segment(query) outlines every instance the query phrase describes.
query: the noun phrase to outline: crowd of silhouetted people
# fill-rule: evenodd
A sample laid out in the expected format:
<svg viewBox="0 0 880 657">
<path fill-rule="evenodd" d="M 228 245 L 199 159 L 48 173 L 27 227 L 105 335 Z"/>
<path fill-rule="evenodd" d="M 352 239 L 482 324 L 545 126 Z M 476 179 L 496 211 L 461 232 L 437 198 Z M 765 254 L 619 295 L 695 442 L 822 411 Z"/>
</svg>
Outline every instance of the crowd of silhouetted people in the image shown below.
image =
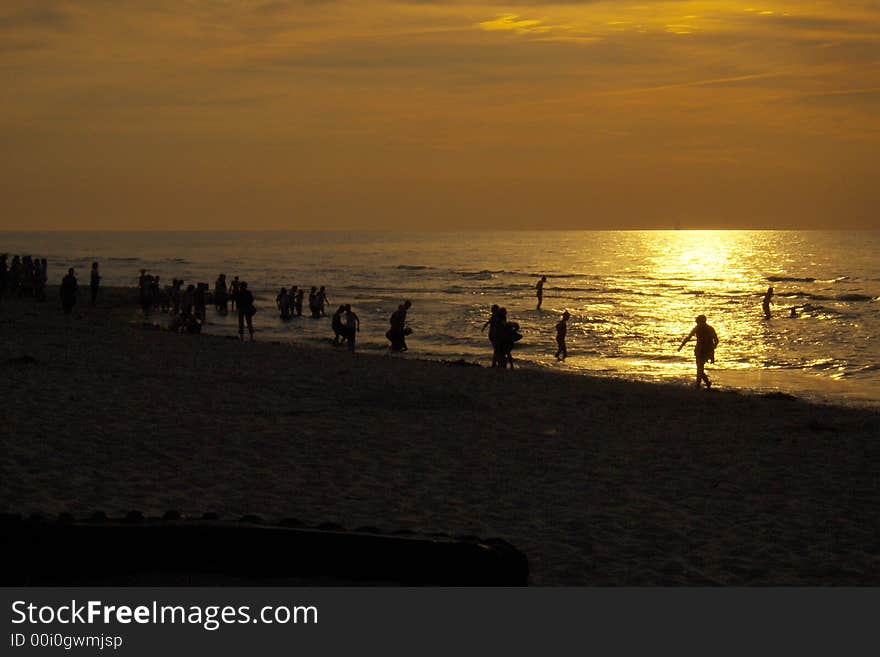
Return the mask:
<svg viewBox="0 0 880 657">
<path fill-rule="evenodd" d="M 48 266 L 46 258 L 36 258 L 30 255 L 13 255 L 10 261 L 8 254 L 0 254 L 0 298 L 7 296 L 18 298 L 33 298 L 39 301 L 46 301 L 47 268 Z"/>
<path fill-rule="evenodd" d="M 253 341 L 255 331 L 253 321 L 257 308 L 248 284 L 235 276 L 229 281 L 224 273 L 218 276 L 212 290 L 207 283 L 186 284 L 183 279 L 174 278 L 170 285 L 163 285 L 160 277 L 142 269 L 138 281 L 139 304 L 144 314 L 162 312 L 171 315 L 170 329 L 184 333 L 200 333 L 206 318 L 207 307 L 212 304 L 219 315 L 237 314 L 239 338 L 243 340 L 246 332 Z M 47 259 L 25 255 L 0 254 L 0 298 L 30 298 L 46 301 Z M 509 320 L 507 309 L 496 304 L 491 306 L 491 315 L 483 326 L 492 346 L 492 368 L 514 368 L 513 349 L 523 337 L 519 323 Z M 305 305 L 311 318 L 328 317 L 329 298 L 325 286 L 312 286 L 306 295 L 305 287 L 280 288 L 275 300 L 281 321 L 302 317 Z M 713 361 L 719 337 L 703 315 L 699 315 L 692 330 L 679 346 L 679 351 L 691 338 L 696 338 L 695 357 L 697 368 L 696 387 L 712 385 L 705 371 L 705 363 Z M 334 345 L 346 345 L 354 352 L 361 321 L 349 304 L 340 304 L 330 317 Z M 407 314 L 413 304 L 407 299 L 389 317 L 389 328 L 385 334 L 392 352 L 408 351 L 406 338 L 413 332 L 407 324 Z M 70 267 L 58 287 L 63 313 L 70 315 L 78 300 L 80 287 L 74 269 Z M 566 360 L 569 311 L 564 311 L 555 326 L 557 349 L 554 356 L 560 361 Z M 92 262 L 89 278 L 90 300 L 94 306 L 98 298 L 102 279 L 98 262 Z M 770 285 L 762 299 L 762 310 L 765 318 L 770 319 L 774 288 Z M 536 311 L 541 311 L 547 277 L 542 275 L 535 286 L 537 302 Z M 789 317 L 798 318 L 797 307 L 790 307 Z"/>
<path fill-rule="evenodd" d="M 223 273 L 219 274 L 212 289 L 207 283 L 186 284 L 183 279 L 173 278 L 171 285 L 162 285 L 159 277 L 141 269 L 138 283 L 139 303 L 145 316 L 155 311 L 172 315 L 171 329 L 179 332 L 199 333 L 206 318 L 206 310 L 211 304 L 221 317 L 232 313 L 237 315 L 239 337 L 243 340 L 246 333 L 254 340 L 254 317 L 257 312 L 254 296 L 248 287 L 248 283 L 235 276 L 230 279 Z M 303 307 L 306 300 L 305 289 L 298 286 L 282 287 L 276 296 L 276 305 L 281 319 L 286 321 L 303 315 Z M 313 286 L 308 294 L 307 307 L 312 318 L 326 318 L 329 301 L 325 286 Z M 355 326 L 355 334 L 359 329 L 359 321 L 349 307 L 343 324 Z M 353 351 L 355 341 L 352 332 L 345 330 L 346 340 Z"/>
</svg>

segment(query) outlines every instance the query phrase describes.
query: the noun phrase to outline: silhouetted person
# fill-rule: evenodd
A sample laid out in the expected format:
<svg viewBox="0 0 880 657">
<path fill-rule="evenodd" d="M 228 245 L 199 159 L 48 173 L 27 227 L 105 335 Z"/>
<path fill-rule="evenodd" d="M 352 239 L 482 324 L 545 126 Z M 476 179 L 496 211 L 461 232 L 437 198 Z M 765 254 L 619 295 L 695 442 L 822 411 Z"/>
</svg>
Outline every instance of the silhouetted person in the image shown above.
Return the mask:
<svg viewBox="0 0 880 657">
<path fill-rule="evenodd" d="M 309 295 L 308 302 L 311 315 L 314 318 L 320 317 L 321 308 L 318 304 L 317 289 L 315 286 L 312 286 Z"/>
<path fill-rule="evenodd" d="M 499 351 L 496 343 L 498 336 L 500 325 L 502 321 L 499 313 L 500 307 L 496 304 L 492 304 L 490 317 L 483 325 L 482 329 L 484 332 L 488 326 L 489 329 L 488 334 L 488 338 L 493 348 L 493 354 L 492 367 L 499 366 L 498 357 Z"/>
<path fill-rule="evenodd" d="M 171 295 L 172 311 L 174 315 L 180 314 L 180 307 L 182 294 L 183 279 L 174 278 L 172 281 Z"/>
<path fill-rule="evenodd" d="M 796 307 L 792 307 L 791 306 L 789 318 L 798 318 L 798 316 L 799 316 L 797 312 Z"/>
<path fill-rule="evenodd" d="M 342 319 L 344 334 L 345 338 L 348 342 L 348 348 L 350 352 L 355 352 L 356 336 L 360 329 L 358 316 L 353 312 L 350 305 L 346 304 L 344 307 L 344 313 Z"/>
<path fill-rule="evenodd" d="M 8 283 L 9 273 L 7 262 L 7 254 L 0 254 L 0 300 L 5 295 Z"/>
<path fill-rule="evenodd" d="M 280 318 L 283 320 L 289 320 L 291 317 L 291 306 L 292 306 L 290 294 L 288 293 L 287 289 L 282 287 L 276 298 L 276 303 L 280 313 Z"/>
<path fill-rule="evenodd" d="M 774 295 L 774 289 L 771 285 L 765 294 L 763 298 L 762 305 L 764 315 L 767 320 L 771 318 L 770 306 L 772 302 L 772 298 Z"/>
<path fill-rule="evenodd" d="M 28 255 L 22 257 L 19 278 L 19 297 L 26 296 L 34 296 L 34 274 L 32 257 Z"/>
<path fill-rule="evenodd" d="M 39 301 L 45 301 L 46 299 L 45 289 L 48 282 L 48 267 L 47 260 L 44 258 L 35 261 L 36 296 Z"/>
<path fill-rule="evenodd" d="M 97 262 L 93 262 L 90 274 L 90 281 L 91 303 L 94 306 L 96 302 L 98 294 L 101 277 L 99 273 L 99 266 Z"/>
<path fill-rule="evenodd" d="M 228 313 L 228 293 L 225 273 L 221 273 L 215 282 L 213 300 L 216 311 L 224 315 Z"/>
<path fill-rule="evenodd" d="M 148 292 L 147 281 L 147 274 L 145 269 L 141 269 L 138 280 L 139 302 L 145 315 L 148 311 L 148 307 L 147 296 Z"/>
<path fill-rule="evenodd" d="M 14 255 L 11 262 L 9 270 L 9 289 L 12 296 L 20 296 L 20 287 L 22 272 L 22 265 L 20 255 Z"/>
<path fill-rule="evenodd" d="M 542 303 L 543 299 L 543 287 L 547 280 L 547 276 L 542 276 L 536 285 L 536 291 L 537 303 L 536 310 L 541 310 Z"/>
<path fill-rule="evenodd" d="M 303 301 L 304 295 L 304 290 L 294 285 L 291 295 L 293 299 L 293 305 L 296 316 L 302 316 Z"/>
<path fill-rule="evenodd" d="M 329 302 L 324 286 L 321 286 L 316 295 L 316 300 L 319 311 L 320 316 L 325 316 L 325 307 Z"/>
<path fill-rule="evenodd" d="M 206 318 L 206 311 L 208 287 L 207 283 L 199 282 L 196 286 L 193 296 L 194 313 L 195 317 L 204 322 Z"/>
<path fill-rule="evenodd" d="M 166 295 L 166 298 L 163 298 L 163 289 L 160 283 L 160 276 L 157 275 L 149 278 L 148 295 L 149 304 L 152 309 L 157 310 L 161 307 L 167 312 L 170 304 L 170 294 Z"/>
<path fill-rule="evenodd" d="M 230 284 L 229 294 L 231 310 L 234 312 L 236 311 L 237 303 L 240 291 L 240 284 L 238 276 L 234 276 Z"/>
<path fill-rule="evenodd" d="M 65 314 L 70 315 L 77 301 L 78 285 L 73 268 L 69 268 L 67 275 L 63 279 L 59 291 L 63 310 Z"/>
<path fill-rule="evenodd" d="M 705 382 L 707 390 L 711 388 L 711 383 L 704 370 L 706 361 L 714 363 L 714 352 L 719 340 L 714 328 L 707 324 L 706 315 L 700 315 L 696 317 L 696 325 L 682 342 L 676 351 L 680 351 L 683 347 L 692 337 L 696 337 L 696 343 L 694 352 L 696 363 L 696 387 L 700 388 L 701 382 Z"/>
<path fill-rule="evenodd" d="M 502 307 L 498 311 L 498 326 L 496 330 L 496 336 L 494 354 L 494 359 L 500 367 L 505 368 L 509 365 L 512 370 L 514 367 L 514 360 L 512 356 L 512 349 L 516 342 L 522 339 L 519 323 L 507 321 L 507 309 Z"/>
<path fill-rule="evenodd" d="M 193 314 L 193 309 L 195 301 L 195 286 L 191 284 L 180 294 L 178 306 L 178 314 L 184 316 L 188 316 Z"/>
<path fill-rule="evenodd" d="M 253 317 L 256 311 L 253 294 L 249 290 L 246 282 L 243 281 L 237 284 L 238 294 L 235 300 L 237 308 L 240 340 L 244 341 L 244 329 L 246 323 L 251 342 L 254 338 Z"/>
<path fill-rule="evenodd" d="M 391 342 L 391 351 L 407 351 L 406 336 L 413 332 L 406 325 L 407 313 L 412 304 L 409 300 L 399 305 L 397 310 L 389 317 L 390 328 L 385 337 Z"/>
<path fill-rule="evenodd" d="M 343 316 L 345 312 L 345 306 L 341 304 L 331 318 L 331 327 L 334 332 L 333 344 L 336 345 L 341 344 L 345 337 L 345 332 L 343 324 Z"/>
<path fill-rule="evenodd" d="M 556 340 L 558 347 L 555 357 L 559 360 L 565 361 L 567 354 L 566 341 L 567 327 L 567 322 L 570 317 L 570 313 L 566 311 L 562 314 L 562 318 L 556 325 Z"/>
</svg>

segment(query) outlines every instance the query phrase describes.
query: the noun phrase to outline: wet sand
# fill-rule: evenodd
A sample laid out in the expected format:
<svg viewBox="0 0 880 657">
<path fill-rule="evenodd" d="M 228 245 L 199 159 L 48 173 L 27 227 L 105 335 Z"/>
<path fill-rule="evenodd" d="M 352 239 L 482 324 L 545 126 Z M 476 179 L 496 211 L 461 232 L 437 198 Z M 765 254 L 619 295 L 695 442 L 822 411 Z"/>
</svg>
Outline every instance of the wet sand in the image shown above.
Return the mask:
<svg viewBox="0 0 880 657">
<path fill-rule="evenodd" d="M 351 354 L 328 346 L 323 348 L 175 334 L 142 326 L 132 290 L 106 290 L 96 309 L 81 301 L 68 322 L 52 289 L 47 303 L 4 299 L 0 305 L 0 366 L 2 370 L 0 511 L 22 513 L 119 514 L 133 509 L 156 515 L 173 508 L 194 516 L 210 510 L 230 518 L 252 513 L 274 521 L 293 516 L 307 522 L 505 538 L 528 556 L 535 585 L 880 585 L 880 414 L 877 410 L 819 406 L 782 396 L 764 397 L 527 370 L 503 371 L 416 360 L 416 352 L 403 357 Z"/>
</svg>

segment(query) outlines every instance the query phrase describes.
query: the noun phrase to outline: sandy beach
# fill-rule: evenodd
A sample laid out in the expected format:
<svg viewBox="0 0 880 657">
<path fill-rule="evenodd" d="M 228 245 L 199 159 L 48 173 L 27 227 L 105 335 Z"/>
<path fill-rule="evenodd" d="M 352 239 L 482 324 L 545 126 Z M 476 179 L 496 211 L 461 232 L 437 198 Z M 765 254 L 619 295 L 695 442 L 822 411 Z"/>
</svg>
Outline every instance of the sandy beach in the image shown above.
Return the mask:
<svg viewBox="0 0 880 657">
<path fill-rule="evenodd" d="M 98 509 L 114 515 L 134 510 L 156 515 L 173 508 L 196 516 L 210 510 L 228 518 L 254 513 L 269 519 L 296 517 L 302 521 L 503 538 L 528 555 L 533 585 L 880 585 L 880 414 L 875 410 L 813 405 L 786 396 L 757 396 L 526 370 L 503 371 L 418 360 L 416 352 L 403 357 L 351 354 L 339 349 L 177 334 L 145 326 L 136 308 L 135 290 L 107 289 L 95 309 L 81 299 L 69 321 L 62 313 L 53 288 L 47 303 L 3 299 L 0 305 L 0 362 L 2 369 L 0 512 L 87 515 Z"/>
</svg>

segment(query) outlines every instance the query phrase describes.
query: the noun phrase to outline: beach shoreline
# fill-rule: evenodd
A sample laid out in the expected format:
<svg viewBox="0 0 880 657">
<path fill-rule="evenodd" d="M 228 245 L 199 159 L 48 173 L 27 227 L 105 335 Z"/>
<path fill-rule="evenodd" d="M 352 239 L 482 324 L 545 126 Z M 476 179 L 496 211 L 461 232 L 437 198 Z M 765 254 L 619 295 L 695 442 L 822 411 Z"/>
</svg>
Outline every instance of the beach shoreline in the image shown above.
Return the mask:
<svg viewBox="0 0 880 657">
<path fill-rule="evenodd" d="M 528 555 L 534 585 L 877 585 L 880 581 L 877 410 L 813 404 L 785 395 L 752 395 L 525 368 L 512 371 L 376 355 L 258 340 L 252 343 L 211 335 L 191 336 L 148 328 L 138 316 L 135 289 L 107 288 L 93 309 L 82 294 L 71 319 L 65 318 L 52 288 L 47 303 L 3 298 L 0 308 L 0 355 L 7 392 L 2 421 L 5 462 L 0 494 L 3 512 L 88 515 L 99 509 L 111 514 L 137 510 L 154 516 L 174 508 L 189 516 L 211 511 L 230 518 L 252 513 L 271 519 L 297 517 L 308 523 L 335 522 L 349 528 L 363 526 L 503 538 Z"/>
</svg>

